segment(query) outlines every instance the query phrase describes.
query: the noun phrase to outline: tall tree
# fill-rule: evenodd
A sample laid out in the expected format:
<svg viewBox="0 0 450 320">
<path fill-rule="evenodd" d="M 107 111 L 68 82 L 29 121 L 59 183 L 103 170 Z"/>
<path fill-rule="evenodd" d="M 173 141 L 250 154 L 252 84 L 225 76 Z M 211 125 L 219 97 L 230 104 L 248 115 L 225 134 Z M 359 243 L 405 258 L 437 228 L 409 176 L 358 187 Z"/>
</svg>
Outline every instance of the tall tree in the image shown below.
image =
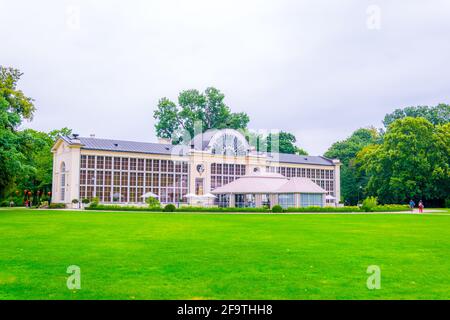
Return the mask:
<svg viewBox="0 0 450 320">
<path fill-rule="evenodd" d="M 196 90 L 187 90 L 180 93 L 178 99 L 178 105 L 166 98 L 161 98 L 154 113 L 154 117 L 157 121 L 155 125 L 156 133 L 158 137 L 171 138 L 176 145 L 194 136 L 194 127 L 197 121 L 201 123 L 203 132 L 209 129 L 221 129 L 225 128 L 244 129 L 248 126 L 249 119 L 248 115 L 244 113 L 232 113 L 230 109 L 224 102 L 224 95 L 216 88 L 208 87 L 203 94 Z"/>
<path fill-rule="evenodd" d="M 296 136 L 291 133 L 281 131 L 278 133 L 272 133 L 267 136 L 266 141 L 266 150 L 269 152 L 276 152 L 292 154 L 307 155 L 309 154 L 306 151 L 300 148 L 295 145 L 296 141 Z"/>
<path fill-rule="evenodd" d="M 0 66 L 0 197 L 5 195 L 6 189 L 12 185 L 16 175 L 27 171 L 30 169 L 24 162 L 26 155 L 20 136 L 16 133 L 17 129 L 24 119 L 31 119 L 35 110 L 32 99 L 24 95 L 22 91 L 17 88 L 17 84 L 22 74 L 19 70 Z"/>
<path fill-rule="evenodd" d="M 383 123 L 386 128 L 393 122 L 398 119 L 401 119 L 407 117 L 421 117 L 426 119 L 434 125 L 443 124 L 450 122 L 450 105 L 446 104 L 439 104 L 431 107 L 427 106 L 413 106 L 395 110 L 391 113 L 386 115 L 383 121 Z"/>
<path fill-rule="evenodd" d="M 420 117 L 407 117 L 402 119 L 395 120 L 388 128 L 382 144 L 369 146 L 362 150 L 357 156 L 356 162 L 360 165 L 360 169 L 369 177 L 367 188 L 368 195 L 377 196 L 382 203 L 404 203 L 410 198 L 429 200 L 437 200 L 450 192 L 449 185 L 450 173 L 449 166 L 450 124 L 435 126 L 427 119 Z"/>
<path fill-rule="evenodd" d="M 346 204 L 350 204 L 355 205 L 364 195 L 364 189 L 368 180 L 365 175 L 358 171 L 355 162 L 356 155 L 365 147 L 372 144 L 380 142 L 380 136 L 376 129 L 372 127 L 373 128 L 362 128 L 355 131 L 351 136 L 344 140 L 334 143 L 327 151 L 324 155 L 329 158 L 339 159 L 342 163 L 341 170 L 341 195 Z"/>
</svg>

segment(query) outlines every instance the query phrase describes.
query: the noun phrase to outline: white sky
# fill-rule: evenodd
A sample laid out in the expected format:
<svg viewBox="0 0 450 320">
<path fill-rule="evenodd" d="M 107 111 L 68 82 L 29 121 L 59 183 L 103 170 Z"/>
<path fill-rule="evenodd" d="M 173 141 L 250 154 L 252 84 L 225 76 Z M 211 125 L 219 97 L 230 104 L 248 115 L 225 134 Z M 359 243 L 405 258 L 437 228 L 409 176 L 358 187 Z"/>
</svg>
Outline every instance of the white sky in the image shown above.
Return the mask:
<svg viewBox="0 0 450 320">
<path fill-rule="evenodd" d="M 37 110 L 34 120 L 25 126 L 45 131 L 66 126 L 86 137 L 93 132 L 98 137 L 146 141 L 156 141 L 153 114 L 159 98 L 166 96 L 175 101 L 180 91 L 193 88 L 201 90 L 213 85 L 225 93 L 227 103 L 234 112 L 245 111 L 251 117 L 250 129 L 282 129 L 296 134 L 299 145 L 312 154 L 322 154 L 334 141 L 344 139 L 356 129 L 370 125 L 380 126 L 384 115 L 395 108 L 423 104 L 434 105 L 440 102 L 450 103 L 450 0 L 401 0 L 393 1 L 336 0 L 286 1 L 242 0 L 80 1 L 44 1 L 0 0 L 0 64 L 18 68 L 25 73 L 18 87 L 34 99 Z M 376 5 L 380 10 L 380 20 L 367 12 L 369 5 Z"/>
</svg>

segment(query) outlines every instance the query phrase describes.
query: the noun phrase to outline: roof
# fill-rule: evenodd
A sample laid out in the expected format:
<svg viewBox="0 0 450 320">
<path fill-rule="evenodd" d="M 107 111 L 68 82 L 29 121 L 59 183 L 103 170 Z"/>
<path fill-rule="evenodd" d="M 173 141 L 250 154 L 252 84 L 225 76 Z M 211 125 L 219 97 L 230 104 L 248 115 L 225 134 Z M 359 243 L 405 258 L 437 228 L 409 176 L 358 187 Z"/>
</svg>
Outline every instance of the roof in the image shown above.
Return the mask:
<svg viewBox="0 0 450 320">
<path fill-rule="evenodd" d="M 173 153 L 179 155 L 185 155 L 189 150 L 188 146 L 179 145 L 177 146 L 169 144 L 152 143 L 142 142 L 137 142 L 120 140 L 106 139 L 92 138 L 78 137 L 79 142 L 82 144 L 82 149 L 93 150 L 111 151 L 122 152 L 130 152 L 152 154 L 160 154 L 169 155 Z M 67 137 L 62 137 L 65 141 L 72 144 L 74 140 Z"/>
<path fill-rule="evenodd" d="M 324 194 L 327 192 L 308 178 L 293 178 L 289 179 L 279 174 L 263 173 L 261 174 L 256 174 L 246 175 L 223 186 L 217 188 L 212 191 L 213 194 L 226 194 L 231 193 L 235 194 L 258 193 L 317 193 Z"/>
<path fill-rule="evenodd" d="M 80 144 L 82 149 L 91 150 L 111 151 L 122 152 L 129 152 L 149 154 L 176 155 L 187 155 L 190 150 L 190 146 L 143 142 L 128 141 L 122 140 L 79 137 L 78 138 L 63 136 L 62 139 L 67 143 L 71 145 Z M 277 153 L 270 153 L 259 152 L 250 155 L 264 156 L 269 161 L 284 163 L 317 165 L 334 166 L 335 164 L 333 160 L 320 156 L 308 156 L 291 154 Z M 202 147 L 206 147 L 211 139 L 217 131 L 211 130 L 197 136 L 191 141 L 195 143 L 199 143 Z"/>
<path fill-rule="evenodd" d="M 318 185 L 311 180 L 307 178 L 301 177 L 303 178 L 297 177 L 296 178 L 292 178 L 290 179 L 283 185 L 278 189 L 277 188 L 277 193 L 326 193 L 326 191 Z"/>
<path fill-rule="evenodd" d="M 333 160 L 327 158 L 322 156 L 311 156 L 291 154 L 279 153 L 269 153 L 267 154 L 269 161 L 271 158 L 276 162 L 290 163 L 301 164 L 305 164 L 326 165 L 332 166 L 334 165 Z"/>
</svg>

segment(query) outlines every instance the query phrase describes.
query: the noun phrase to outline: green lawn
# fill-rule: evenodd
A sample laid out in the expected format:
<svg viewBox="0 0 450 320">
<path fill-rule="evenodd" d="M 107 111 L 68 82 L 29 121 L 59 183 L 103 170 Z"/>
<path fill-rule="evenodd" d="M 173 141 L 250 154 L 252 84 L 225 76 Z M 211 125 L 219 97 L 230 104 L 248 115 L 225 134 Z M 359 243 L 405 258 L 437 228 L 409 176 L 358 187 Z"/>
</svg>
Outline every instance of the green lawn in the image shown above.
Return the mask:
<svg viewBox="0 0 450 320">
<path fill-rule="evenodd" d="M 450 215 L 419 215 L 373 214 L 359 215 L 339 214 L 315 215 L 257 214 L 241 215 L 219 214 L 188 214 L 46 211 L 15 209 L 1 209 L 0 214 L 0 299 L 450 299 Z M 366 286 L 366 270 L 369 265 L 378 265 L 381 269 L 381 290 L 368 290 Z M 81 269 L 81 290 L 69 290 L 66 286 L 66 270 L 69 265 L 78 265 Z"/>
</svg>

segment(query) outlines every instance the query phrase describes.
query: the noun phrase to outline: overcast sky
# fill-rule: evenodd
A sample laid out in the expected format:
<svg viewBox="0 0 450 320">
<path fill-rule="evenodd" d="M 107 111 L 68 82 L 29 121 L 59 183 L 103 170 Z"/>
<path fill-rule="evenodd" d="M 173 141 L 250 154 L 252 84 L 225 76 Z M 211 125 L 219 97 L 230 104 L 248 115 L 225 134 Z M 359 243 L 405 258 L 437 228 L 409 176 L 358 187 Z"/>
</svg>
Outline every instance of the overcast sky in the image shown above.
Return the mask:
<svg viewBox="0 0 450 320">
<path fill-rule="evenodd" d="M 244 111 L 250 116 L 252 129 L 281 129 L 295 133 L 300 146 L 313 154 L 322 154 L 335 141 L 344 139 L 357 128 L 372 125 L 379 127 L 385 114 L 396 108 L 423 104 L 450 103 L 450 0 L 367 1 L 363 0 L 296 1 L 230 0 L 64 1 L 0 0 L 0 65 L 18 67 L 24 74 L 19 86 L 27 95 L 34 98 L 37 109 L 34 120 L 24 126 L 46 131 L 67 126 L 84 136 L 94 133 L 98 137 L 145 141 L 156 141 L 152 114 L 160 97 L 176 100 L 179 91 L 192 88 L 203 90 L 210 85 L 219 88 L 226 96 L 226 102 L 234 112 Z"/>
</svg>

